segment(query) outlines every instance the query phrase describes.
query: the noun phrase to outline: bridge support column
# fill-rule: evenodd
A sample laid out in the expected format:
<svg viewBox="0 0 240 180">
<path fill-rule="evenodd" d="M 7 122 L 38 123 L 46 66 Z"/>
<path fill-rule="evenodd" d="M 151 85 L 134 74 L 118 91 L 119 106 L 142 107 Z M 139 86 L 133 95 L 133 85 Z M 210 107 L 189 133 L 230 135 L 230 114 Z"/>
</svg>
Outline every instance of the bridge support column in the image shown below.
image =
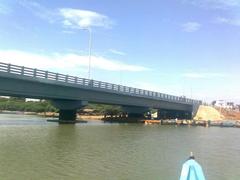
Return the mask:
<svg viewBox="0 0 240 180">
<path fill-rule="evenodd" d="M 57 108 L 59 109 L 59 123 L 64 124 L 74 124 L 76 121 L 76 113 L 77 109 L 80 109 L 88 104 L 88 102 L 87 101 L 83 101 L 67 100 L 52 100 L 53 105 Z"/>
<path fill-rule="evenodd" d="M 123 106 L 122 108 L 124 112 L 126 112 L 128 114 L 128 118 L 144 118 L 144 113 L 148 112 L 149 110 L 149 108 L 145 107 L 129 106 Z"/>
<path fill-rule="evenodd" d="M 66 110 L 60 109 L 59 112 L 59 119 L 60 121 L 58 122 L 64 121 L 69 122 L 74 121 L 75 123 L 76 117 L 76 109 L 72 110 Z"/>
</svg>

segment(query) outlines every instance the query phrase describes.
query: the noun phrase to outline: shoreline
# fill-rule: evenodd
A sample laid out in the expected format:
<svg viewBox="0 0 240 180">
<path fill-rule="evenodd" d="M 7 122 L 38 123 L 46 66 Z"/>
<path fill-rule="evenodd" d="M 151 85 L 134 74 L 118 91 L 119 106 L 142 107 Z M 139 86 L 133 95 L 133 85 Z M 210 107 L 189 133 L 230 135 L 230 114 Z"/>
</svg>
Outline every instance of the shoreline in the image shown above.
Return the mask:
<svg viewBox="0 0 240 180">
<path fill-rule="evenodd" d="M 106 123 L 143 123 L 147 125 L 157 124 L 158 125 L 168 125 L 187 126 L 185 125 L 192 126 L 201 126 L 208 127 L 212 126 L 223 127 L 235 127 L 240 128 L 240 120 L 225 119 L 221 120 L 188 120 L 186 119 L 182 120 L 172 119 L 158 120 L 154 119 L 138 118 L 115 117 L 104 117 L 104 115 L 85 115 L 77 114 L 77 116 L 76 121 L 80 121 L 78 122 L 85 121 L 100 121 Z M 42 116 L 48 118 L 58 118 L 58 113 L 52 112 L 40 112 L 42 113 L 32 112 L 12 111 L 7 111 L 3 110 L 5 111 L 0 111 L 0 114 L 8 114 L 25 115 L 29 115 Z"/>
<path fill-rule="evenodd" d="M 174 120 L 146 120 L 143 122 L 147 125 L 151 124 L 168 125 L 186 126 L 195 126 L 214 127 L 233 127 L 240 128 L 240 120 L 205 120 L 176 120 L 172 119 Z"/>
</svg>

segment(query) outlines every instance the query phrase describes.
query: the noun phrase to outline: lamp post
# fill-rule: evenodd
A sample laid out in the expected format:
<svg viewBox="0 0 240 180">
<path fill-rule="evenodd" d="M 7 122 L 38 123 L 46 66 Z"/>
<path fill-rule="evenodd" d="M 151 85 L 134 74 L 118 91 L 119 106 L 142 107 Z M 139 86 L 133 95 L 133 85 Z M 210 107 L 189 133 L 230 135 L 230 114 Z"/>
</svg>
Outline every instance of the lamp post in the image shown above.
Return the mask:
<svg viewBox="0 0 240 180">
<path fill-rule="evenodd" d="M 88 79 L 92 78 L 91 77 L 91 58 L 92 44 L 92 31 L 90 27 L 86 28 L 80 28 L 83 30 L 87 30 L 89 34 L 88 50 Z"/>
</svg>

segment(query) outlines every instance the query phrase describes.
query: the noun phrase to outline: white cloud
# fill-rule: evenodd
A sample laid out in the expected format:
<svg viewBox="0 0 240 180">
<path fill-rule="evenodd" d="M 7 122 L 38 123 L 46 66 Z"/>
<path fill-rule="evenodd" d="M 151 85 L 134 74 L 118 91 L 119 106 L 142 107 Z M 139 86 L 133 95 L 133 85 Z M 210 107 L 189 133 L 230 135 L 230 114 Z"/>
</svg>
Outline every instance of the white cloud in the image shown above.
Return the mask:
<svg viewBox="0 0 240 180">
<path fill-rule="evenodd" d="M 127 54 L 126 53 L 115 49 L 109 49 L 110 52 L 114 54 L 123 56 Z"/>
<path fill-rule="evenodd" d="M 67 34 L 75 34 L 77 32 L 68 30 L 63 30 L 62 33 Z"/>
<path fill-rule="evenodd" d="M 110 27 L 114 24 L 113 23 L 110 19 L 110 18 L 105 15 L 92 11 L 78 9 L 66 8 L 61 8 L 63 9 L 59 9 L 59 11 L 60 15 L 64 18 L 63 22 L 64 26 L 72 28 L 78 28 L 93 27 L 97 27 L 112 28 Z"/>
<path fill-rule="evenodd" d="M 81 28 L 92 27 L 96 27 L 111 28 L 113 24 L 113 22 L 108 16 L 92 11 L 80 9 L 66 8 L 54 9 L 50 9 L 43 6 L 37 2 L 25 0 L 21 0 L 20 2 L 19 0 L 19 4 L 29 10 L 36 16 L 51 23 L 57 22 L 61 22 L 64 26 L 64 27 L 76 29 Z"/>
<path fill-rule="evenodd" d="M 160 92 L 166 94 L 178 96 L 181 96 L 181 88 L 178 84 L 174 83 L 164 83 L 152 82 L 140 81 L 136 81 L 128 84 L 127 85 L 132 87 L 136 87 L 140 89 L 143 89 L 155 92 Z"/>
<path fill-rule="evenodd" d="M 162 92 L 164 88 L 163 87 L 165 86 L 160 86 L 159 84 L 148 82 L 140 81 L 142 82 L 136 81 L 138 82 L 134 82 L 133 85 L 131 83 L 130 86 L 138 87 L 140 89 L 145 89 L 151 91 L 158 92 Z"/>
<path fill-rule="evenodd" d="M 208 78 L 206 79 L 211 78 L 216 78 L 225 77 L 226 75 L 222 73 L 185 73 L 181 75 L 186 78 L 200 79 L 203 79 Z"/>
<path fill-rule="evenodd" d="M 39 54 L 31 53 L 23 51 L 15 50 L 0 50 L 0 56 L 1 62 L 9 63 L 28 67 L 54 71 L 61 73 L 76 72 L 80 69 L 88 69 L 88 56 L 83 55 L 79 55 L 75 53 L 70 53 L 64 54 L 54 53 L 50 55 Z M 128 64 L 123 62 L 105 58 L 100 56 L 92 56 L 91 59 L 92 68 L 97 69 L 109 71 L 123 71 L 134 72 L 147 71 L 151 69 L 141 66 Z"/>
<path fill-rule="evenodd" d="M 182 27 L 183 31 L 188 32 L 193 32 L 199 30 L 201 26 L 202 25 L 196 22 L 188 22 L 183 24 L 182 23 Z"/>
<path fill-rule="evenodd" d="M 216 19 L 216 22 L 219 23 L 223 24 L 227 24 L 235 26 L 240 26 L 240 19 L 237 19 L 229 18 L 220 17 Z"/>
</svg>

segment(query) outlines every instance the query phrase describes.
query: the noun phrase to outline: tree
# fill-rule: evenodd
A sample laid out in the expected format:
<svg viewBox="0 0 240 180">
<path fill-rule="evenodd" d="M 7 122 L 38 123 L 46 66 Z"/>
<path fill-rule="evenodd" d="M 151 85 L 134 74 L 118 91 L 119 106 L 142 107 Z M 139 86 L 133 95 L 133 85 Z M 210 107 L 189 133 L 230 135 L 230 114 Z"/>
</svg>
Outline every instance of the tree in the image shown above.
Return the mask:
<svg viewBox="0 0 240 180">
<path fill-rule="evenodd" d="M 211 105 L 214 106 L 215 106 L 216 102 L 215 100 L 213 101 L 212 101 Z"/>
</svg>

